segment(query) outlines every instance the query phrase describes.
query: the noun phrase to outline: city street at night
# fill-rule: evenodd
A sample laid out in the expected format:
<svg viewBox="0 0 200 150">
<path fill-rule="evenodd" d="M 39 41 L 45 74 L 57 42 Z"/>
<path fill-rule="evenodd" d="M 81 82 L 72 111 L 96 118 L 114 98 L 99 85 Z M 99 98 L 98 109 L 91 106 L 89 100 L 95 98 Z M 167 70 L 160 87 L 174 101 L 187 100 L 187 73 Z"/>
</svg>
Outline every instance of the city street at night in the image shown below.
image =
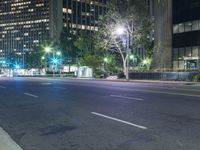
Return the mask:
<svg viewBox="0 0 200 150">
<path fill-rule="evenodd" d="M 24 150 L 196 150 L 200 149 L 200 145 L 199 141 L 200 135 L 200 86 L 187 84 L 180 82 L 176 83 L 158 82 L 129 82 L 98 80 L 53 79 L 43 78 L 0 78 L 0 128 L 18 145 Z M 0 150 L 3 150 L 0 146 Z"/>
</svg>

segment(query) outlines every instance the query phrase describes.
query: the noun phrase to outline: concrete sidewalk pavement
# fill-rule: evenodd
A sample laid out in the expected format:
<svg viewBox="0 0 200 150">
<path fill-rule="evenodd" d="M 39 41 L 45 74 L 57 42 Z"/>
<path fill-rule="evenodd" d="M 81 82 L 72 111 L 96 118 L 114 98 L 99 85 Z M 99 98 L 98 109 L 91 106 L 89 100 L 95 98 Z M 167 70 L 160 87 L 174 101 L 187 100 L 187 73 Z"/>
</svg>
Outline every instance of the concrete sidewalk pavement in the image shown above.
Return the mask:
<svg viewBox="0 0 200 150">
<path fill-rule="evenodd" d="M 92 78 L 76 78 L 66 77 L 62 78 L 58 77 L 53 78 L 51 77 L 25 77 L 25 79 L 29 79 L 46 80 L 64 80 L 62 81 L 71 80 L 87 80 L 102 81 L 119 82 L 136 83 L 144 83 L 161 84 L 174 84 L 185 85 L 189 85 L 200 86 L 200 82 L 183 81 L 172 81 L 156 80 L 134 80 L 132 79 L 127 81 L 126 79 L 108 79 Z M 22 77 L 18 77 L 16 78 L 20 78 Z"/>
<path fill-rule="evenodd" d="M 6 132 L 0 127 L 0 150 L 23 150 L 20 146 L 16 144 Z"/>
</svg>

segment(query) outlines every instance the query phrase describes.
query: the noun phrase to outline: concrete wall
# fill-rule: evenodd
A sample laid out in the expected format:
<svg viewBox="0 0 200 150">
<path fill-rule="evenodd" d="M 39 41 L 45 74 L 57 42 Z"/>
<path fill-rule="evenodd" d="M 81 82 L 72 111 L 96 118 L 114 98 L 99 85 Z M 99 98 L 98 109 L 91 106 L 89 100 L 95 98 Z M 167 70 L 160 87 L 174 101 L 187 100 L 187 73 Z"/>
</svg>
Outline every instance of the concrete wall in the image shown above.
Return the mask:
<svg viewBox="0 0 200 150">
<path fill-rule="evenodd" d="M 171 69 L 172 67 L 172 0 L 153 0 L 154 15 L 155 21 L 155 52 L 152 67 L 152 69 Z"/>
</svg>

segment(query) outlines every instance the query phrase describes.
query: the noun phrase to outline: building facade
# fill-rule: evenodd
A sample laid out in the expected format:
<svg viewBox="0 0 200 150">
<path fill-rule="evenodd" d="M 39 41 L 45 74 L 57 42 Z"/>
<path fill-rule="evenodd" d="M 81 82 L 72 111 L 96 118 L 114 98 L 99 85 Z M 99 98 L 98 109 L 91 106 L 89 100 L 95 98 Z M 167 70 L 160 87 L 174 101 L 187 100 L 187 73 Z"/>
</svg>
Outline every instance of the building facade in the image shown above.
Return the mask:
<svg viewBox="0 0 200 150">
<path fill-rule="evenodd" d="M 74 31 L 81 30 L 94 31 L 98 31 L 98 18 L 106 12 L 106 4 L 108 0 L 2 0 L 0 3 L 0 58 L 1 63 L 5 62 L 11 55 L 16 55 L 19 63 L 23 64 L 22 67 L 24 67 L 25 57 L 26 53 L 34 50 L 34 46 L 35 47 L 42 43 L 51 39 L 58 40 L 63 27 L 67 28 Z"/>
<path fill-rule="evenodd" d="M 200 9 L 200 0 L 152 0 L 153 15 L 155 19 L 155 44 L 156 52 L 154 57 L 153 68 L 161 70 L 166 69 L 183 70 L 192 69 L 196 69 L 200 68 Z"/>
<path fill-rule="evenodd" d="M 49 19 L 50 11 L 50 4 L 48 0 L 2 0 L 4 1 L 0 1 L 0 51 L 1 61 L 5 62 L 8 58 L 15 55 L 17 62 L 24 64 L 26 52 L 31 51 L 42 41 L 49 39 L 49 29 L 50 17 Z"/>
<path fill-rule="evenodd" d="M 200 1 L 198 0 L 173 0 L 173 50 L 172 48 L 173 54 L 173 68 L 176 69 L 193 69 L 200 68 Z"/>
<path fill-rule="evenodd" d="M 108 1 L 109 0 L 63 0 L 63 19 L 64 27 L 72 29 L 84 30 L 93 31 L 97 31 L 98 29 L 98 22 L 99 16 L 100 16 L 106 13 L 106 5 Z"/>
<path fill-rule="evenodd" d="M 152 65 L 153 69 L 162 70 L 171 69 L 172 67 L 172 0 L 152 0 L 151 3 L 151 7 L 153 8 L 153 12 L 152 14 L 154 17 L 155 26 L 155 30 L 154 34 L 155 38 L 154 45 L 155 43 L 155 52 Z"/>
</svg>

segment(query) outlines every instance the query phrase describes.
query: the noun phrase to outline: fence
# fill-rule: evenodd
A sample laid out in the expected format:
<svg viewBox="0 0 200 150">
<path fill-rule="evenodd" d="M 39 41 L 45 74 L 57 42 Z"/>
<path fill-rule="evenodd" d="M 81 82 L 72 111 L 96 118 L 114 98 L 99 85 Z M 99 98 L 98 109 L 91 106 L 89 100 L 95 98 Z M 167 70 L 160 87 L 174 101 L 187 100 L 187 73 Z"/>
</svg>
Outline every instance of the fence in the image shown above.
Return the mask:
<svg viewBox="0 0 200 150">
<path fill-rule="evenodd" d="M 193 81 L 194 77 L 194 76 L 198 74 L 197 72 L 133 72 L 129 73 L 129 75 L 130 80 L 131 79 L 144 80 L 166 80 L 183 81 Z"/>
</svg>

